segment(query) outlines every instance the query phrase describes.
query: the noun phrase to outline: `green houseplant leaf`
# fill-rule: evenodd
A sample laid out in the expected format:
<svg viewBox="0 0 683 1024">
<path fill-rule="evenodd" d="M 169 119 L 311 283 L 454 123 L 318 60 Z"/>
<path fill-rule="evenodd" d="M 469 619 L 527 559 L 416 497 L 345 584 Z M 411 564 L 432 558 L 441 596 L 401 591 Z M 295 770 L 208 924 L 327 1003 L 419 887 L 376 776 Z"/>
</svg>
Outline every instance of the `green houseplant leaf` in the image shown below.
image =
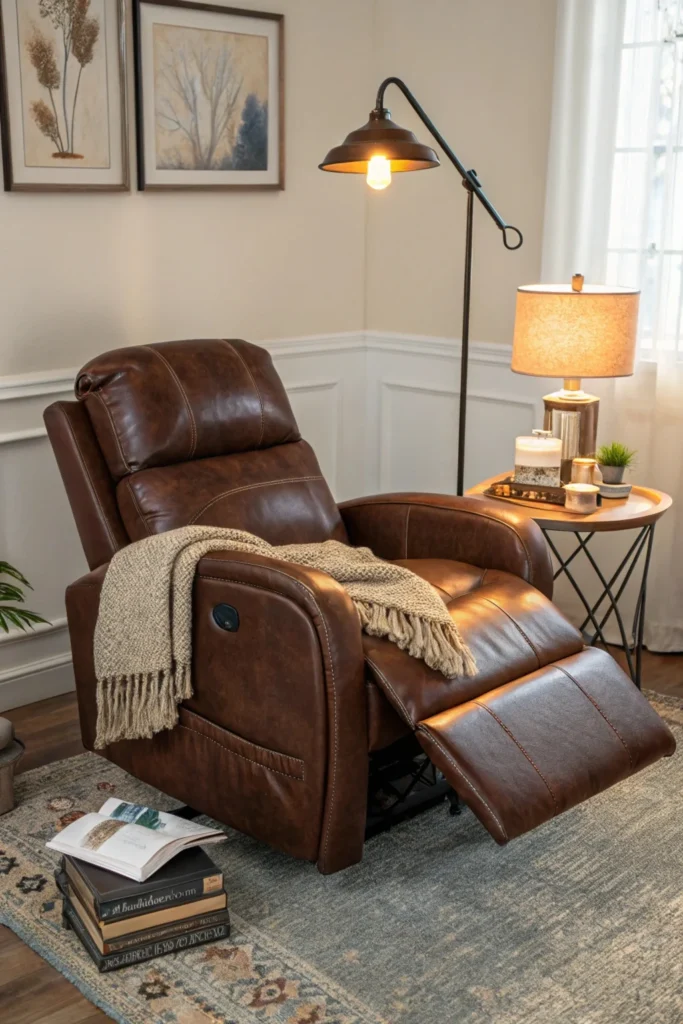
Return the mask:
<svg viewBox="0 0 683 1024">
<path fill-rule="evenodd" d="M 17 602 L 21 604 L 25 599 L 22 587 L 33 589 L 28 581 L 21 572 L 7 562 L 0 561 L 0 629 L 6 633 L 10 632 L 10 627 L 13 626 L 23 631 L 33 628 L 36 623 L 50 623 L 40 615 L 25 608 L 17 606 Z M 9 578 L 10 582 L 1 578 L 2 576 Z"/>
</svg>

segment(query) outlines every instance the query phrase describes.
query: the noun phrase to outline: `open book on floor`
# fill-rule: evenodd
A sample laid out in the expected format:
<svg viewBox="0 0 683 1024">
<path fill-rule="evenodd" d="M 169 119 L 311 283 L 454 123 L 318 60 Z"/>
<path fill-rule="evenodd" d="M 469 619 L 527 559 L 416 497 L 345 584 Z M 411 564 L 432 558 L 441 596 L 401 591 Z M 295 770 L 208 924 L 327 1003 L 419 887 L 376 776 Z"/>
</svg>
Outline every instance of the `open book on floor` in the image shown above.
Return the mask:
<svg viewBox="0 0 683 1024">
<path fill-rule="evenodd" d="M 200 825 L 169 813 L 109 798 L 97 813 L 86 814 L 55 835 L 47 844 L 48 848 L 109 870 L 139 882 L 144 881 L 180 852 L 195 846 L 215 843 L 227 838 L 222 831 Z"/>
</svg>

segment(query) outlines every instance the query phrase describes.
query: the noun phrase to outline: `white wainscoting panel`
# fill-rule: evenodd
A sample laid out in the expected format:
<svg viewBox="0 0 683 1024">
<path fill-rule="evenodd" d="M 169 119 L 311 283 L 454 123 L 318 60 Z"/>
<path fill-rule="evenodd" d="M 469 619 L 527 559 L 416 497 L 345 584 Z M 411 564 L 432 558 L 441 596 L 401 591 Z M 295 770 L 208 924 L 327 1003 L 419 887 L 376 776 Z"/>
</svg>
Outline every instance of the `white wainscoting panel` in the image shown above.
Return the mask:
<svg viewBox="0 0 683 1024">
<path fill-rule="evenodd" d="M 418 490 L 455 492 L 456 480 L 460 361 L 460 344 L 454 339 L 440 339 L 370 332 L 366 336 L 368 353 L 366 422 L 367 428 L 366 491 Z M 548 381 L 513 374 L 509 367 L 511 351 L 504 346 L 481 343 L 470 343 L 465 475 L 466 489 L 483 479 L 511 468 L 514 461 L 514 438 L 540 425 L 542 418 L 542 396 L 548 389 Z"/>
<path fill-rule="evenodd" d="M 424 490 L 454 492 L 457 449 L 457 405 L 459 381 L 459 343 L 453 340 L 372 331 L 266 341 L 288 392 L 303 435 L 313 447 L 337 500 L 385 490 Z M 0 636 L 0 711 L 74 688 L 64 607 L 64 588 L 87 570 L 62 483 L 42 423 L 42 411 L 51 401 L 71 396 L 75 371 L 67 369 L 0 380 L 0 558 L 17 565 L 35 586 L 27 604 L 52 622 L 32 633 Z M 510 349 L 485 343 L 471 343 L 466 486 L 513 465 L 514 437 L 539 423 L 542 396 L 549 382 L 513 375 L 509 369 Z"/>
<path fill-rule="evenodd" d="M 453 438 L 456 432 L 457 412 L 454 390 L 386 380 L 380 382 L 379 491 L 428 490 L 453 493 L 456 485 L 456 477 L 451 445 L 440 444 L 438 438 Z"/>
<path fill-rule="evenodd" d="M 73 374 L 67 370 L 0 380 L 0 559 L 16 565 L 32 583 L 34 590 L 27 593 L 26 606 L 49 620 L 50 625 L 36 627 L 35 631 L 0 634 L 0 711 L 67 691 L 74 686 L 64 606 L 64 589 L 67 581 L 78 577 L 87 569 L 68 503 L 42 421 L 42 411 L 49 402 L 71 395 Z"/>
</svg>

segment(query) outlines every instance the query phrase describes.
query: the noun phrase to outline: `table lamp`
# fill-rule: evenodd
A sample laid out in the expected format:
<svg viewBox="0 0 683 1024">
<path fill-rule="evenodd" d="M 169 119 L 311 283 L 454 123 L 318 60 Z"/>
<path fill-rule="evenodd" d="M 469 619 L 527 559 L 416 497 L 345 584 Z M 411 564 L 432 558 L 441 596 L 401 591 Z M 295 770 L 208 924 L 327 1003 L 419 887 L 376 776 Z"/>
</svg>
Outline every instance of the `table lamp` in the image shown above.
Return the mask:
<svg viewBox="0 0 683 1024">
<path fill-rule="evenodd" d="M 390 186 L 393 173 L 422 170 L 439 167 L 439 158 L 432 148 L 421 143 L 412 132 L 396 124 L 384 104 L 385 92 L 389 86 L 395 86 L 401 91 L 440 148 L 460 175 L 467 194 L 462 332 L 460 370 L 457 473 L 457 495 L 463 495 L 467 398 L 467 389 L 473 241 L 473 210 L 475 196 L 501 232 L 504 246 L 509 250 L 516 250 L 522 245 L 523 237 L 519 229 L 507 223 L 493 205 L 484 191 L 475 170 L 466 169 L 402 79 L 391 76 L 379 85 L 375 107 L 370 113 L 368 122 L 347 135 L 342 143 L 330 150 L 319 167 L 322 171 L 365 175 L 368 185 L 378 191 Z"/>
<path fill-rule="evenodd" d="M 599 399 L 581 389 L 581 378 L 619 377 L 633 375 L 638 321 L 639 290 L 624 287 L 600 285 L 584 285 L 583 275 L 575 274 L 570 285 L 530 285 L 518 287 L 511 370 L 522 374 L 565 379 L 563 388 L 544 397 L 544 428 L 562 440 L 562 479 L 568 479 L 572 459 L 578 456 L 594 457 L 596 450 Z"/>
</svg>

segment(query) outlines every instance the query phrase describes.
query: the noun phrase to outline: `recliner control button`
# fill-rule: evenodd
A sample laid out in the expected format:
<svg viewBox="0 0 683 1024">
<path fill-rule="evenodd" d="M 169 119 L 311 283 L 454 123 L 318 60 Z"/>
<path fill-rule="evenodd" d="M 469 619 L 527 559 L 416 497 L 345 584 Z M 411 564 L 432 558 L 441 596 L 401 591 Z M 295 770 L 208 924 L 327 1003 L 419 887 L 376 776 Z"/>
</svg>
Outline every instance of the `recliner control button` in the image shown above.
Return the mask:
<svg viewBox="0 0 683 1024">
<path fill-rule="evenodd" d="M 220 604 L 215 606 L 212 613 L 214 621 L 221 629 L 233 632 L 237 631 L 239 627 L 239 614 L 236 608 L 227 604 Z"/>
</svg>

